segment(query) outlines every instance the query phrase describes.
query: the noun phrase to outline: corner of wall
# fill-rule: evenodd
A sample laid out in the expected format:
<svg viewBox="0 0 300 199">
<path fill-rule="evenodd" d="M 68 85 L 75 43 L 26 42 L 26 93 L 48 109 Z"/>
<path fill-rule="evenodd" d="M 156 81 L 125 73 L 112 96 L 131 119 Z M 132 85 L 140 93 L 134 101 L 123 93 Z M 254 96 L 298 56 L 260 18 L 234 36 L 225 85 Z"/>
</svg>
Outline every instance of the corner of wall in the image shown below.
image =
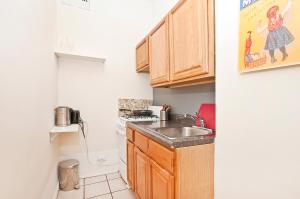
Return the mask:
<svg viewBox="0 0 300 199">
<path fill-rule="evenodd" d="M 53 165 L 55 165 L 50 173 L 47 184 L 46 185 L 43 192 L 42 193 L 41 199 L 56 199 L 58 194 L 59 186 L 59 184 L 57 176 L 57 167 L 58 161 Z"/>
</svg>

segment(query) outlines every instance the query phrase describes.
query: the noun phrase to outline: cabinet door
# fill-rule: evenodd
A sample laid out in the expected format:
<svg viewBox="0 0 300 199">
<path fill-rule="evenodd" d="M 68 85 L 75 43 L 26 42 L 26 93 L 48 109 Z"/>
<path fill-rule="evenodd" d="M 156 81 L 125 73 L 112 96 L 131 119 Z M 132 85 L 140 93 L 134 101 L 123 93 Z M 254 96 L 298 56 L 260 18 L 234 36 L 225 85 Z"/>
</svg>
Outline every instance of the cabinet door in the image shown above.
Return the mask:
<svg viewBox="0 0 300 199">
<path fill-rule="evenodd" d="M 147 69 L 149 65 L 149 42 L 148 37 L 141 42 L 137 45 L 136 50 L 136 70 L 139 72 L 147 71 Z"/>
<path fill-rule="evenodd" d="M 170 57 L 171 81 L 181 80 L 209 73 L 208 62 L 208 0 L 181 0 L 174 9 L 170 12 L 169 16 L 170 46 Z"/>
<path fill-rule="evenodd" d="M 150 194 L 150 199 L 174 199 L 174 177 L 167 172 L 167 171 L 162 168 L 156 163 L 154 161 L 150 160 L 150 176 L 149 174 L 150 180 L 149 190 Z"/>
<path fill-rule="evenodd" d="M 150 67 L 151 85 L 161 84 L 167 82 L 169 82 L 169 72 L 170 68 L 169 63 L 169 45 L 168 24 L 168 18 L 166 18 L 150 33 L 149 38 L 149 49 L 150 63 Z"/>
<path fill-rule="evenodd" d="M 148 199 L 148 185 L 149 165 L 149 160 L 147 156 L 136 147 L 135 147 L 134 151 L 135 157 L 134 155 L 135 161 L 135 189 L 136 197 L 139 199 Z"/>
<path fill-rule="evenodd" d="M 134 144 L 129 141 L 127 141 L 127 179 L 128 183 L 132 190 L 134 190 L 135 189 L 134 184 Z"/>
</svg>

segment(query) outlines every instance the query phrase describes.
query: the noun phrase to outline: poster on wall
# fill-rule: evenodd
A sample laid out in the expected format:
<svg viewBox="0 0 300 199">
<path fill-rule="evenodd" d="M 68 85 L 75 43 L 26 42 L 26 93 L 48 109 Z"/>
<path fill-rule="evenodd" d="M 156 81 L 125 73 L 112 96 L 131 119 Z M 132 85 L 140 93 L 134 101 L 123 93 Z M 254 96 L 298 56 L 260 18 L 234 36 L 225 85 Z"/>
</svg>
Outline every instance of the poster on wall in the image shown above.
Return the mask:
<svg viewBox="0 0 300 199">
<path fill-rule="evenodd" d="M 300 64 L 300 0 L 240 0 L 240 30 L 239 34 L 240 38 L 239 53 L 239 68 L 240 72 L 247 72 L 294 65 Z"/>
</svg>

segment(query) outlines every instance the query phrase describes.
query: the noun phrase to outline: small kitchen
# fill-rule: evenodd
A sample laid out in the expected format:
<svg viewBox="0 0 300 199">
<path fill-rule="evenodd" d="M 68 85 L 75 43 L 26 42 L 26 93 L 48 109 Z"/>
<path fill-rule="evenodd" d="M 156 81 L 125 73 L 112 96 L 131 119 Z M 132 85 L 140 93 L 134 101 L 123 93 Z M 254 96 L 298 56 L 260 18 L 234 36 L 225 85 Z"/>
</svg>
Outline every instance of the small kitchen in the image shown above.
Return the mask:
<svg viewBox="0 0 300 199">
<path fill-rule="evenodd" d="M 2 178 L 0 198 L 57 199 L 249 199 L 257 198 L 298 199 L 300 195 L 298 184 L 300 159 L 298 155 L 300 95 L 298 91 L 300 68 L 299 46 L 299 27 L 295 25 L 299 15 L 300 3 L 294 0 L 235 1 L 211 0 L 112 0 L 108 1 L 86 0 L 28 0 L 27 3 L 7 2 L 7 6 L 0 12 L 3 26 L 1 45 L 0 102 L 2 133 L 0 149 L 3 160 L 0 168 Z M 288 130 L 289 136 L 282 136 Z"/>
<path fill-rule="evenodd" d="M 134 122 L 132 121 L 126 123 L 127 179 L 128 185 L 135 194 L 136 198 L 141 199 L 151 198 L 155 199 L 188 198 L 214 198 L 214 142 L 216 135 L 215 121 L 214 86 L 215 73 L 214 58 L 214 1 L 179 1 L 169 12 L 136 47 L 136 72 L 150 72 L 150 83 L 154 90 L 154 104 L 163 105 L 156 113 L 160 118 L 156 121 Z M 177 112 L 176 108 L 183 109 L 189 105 L 193 113 L 183 112 Z M 203 17 L 193 18 L 193 16 L 200 16 L 201 13 Z M 171 114 L 172 106 L 176 109 Z M 186 87 L 194 84 L 194 87 Z M 207 88 L 209 92 L 203 92 Z"/>
<path fill-rule="evenodd" d="M 108 173 L 118 172 L 120 176 L 135 197 L 140 199 L 153 198 L 213 198 L 214 188 L 214 141 L 216 133 L 215 122 L 215 99 L 214 10 L 214 1 L 203 2 L 194 0 L 169 3 L 153 23 L 149 23 L 147 28 L 141 29 L 135 41 L 126 47 L 130 53 L 130 65 L 123 73 L 118 66 L 118 71 L 113 72 L 115 61 L 116 51 L 111 54 L 103 50 L 105 62 L 99 64 L 60 56 L 58 60 L 59 67 L 58 76 L 58 101 L 60 106 L 67 106 L 79 110 L 83 121 L 87 123 L 86 136 L 66 134 L 59 136 L 61 156 L 61 160 L 70 159 L 79 159 L 80 177 L 86 179 Z M 67 38 L 61 33 L 59 40 L 61 52 L 69 48 L 67 44 L 73 35 L 69 33 Z M 90 187 L 88 183 L 85 187 L 85 197 L 94 197 L 108 193 L 97 192 L 90 195 Z M 71 24 L 65 24 L 62 20 L 59 31 L 66 33 Z M 61 5 L 61 18 L 66 17 L 70 8 Z M 92 86 L 101 93 L 90 94 L 88 88 Z M 117 81 L 123 80 L 124 89 L 115 82 L 111 82 L 115 77 Z M 71 96 L 71 91 L 75 91 L 76 97 Z M 202 18 L 193 17 L 204 13 Z M 131 85 L 132 89 L 128 89 L 126 83 Z M 106 85 L 110 85 L 111 90 L 106 89 Z M 111 147 L 111 143 L 115 143 L 116 148 Z M 105 115 L 95 112 L 97 109 Z M 143 27 L 147 20 L 143 19 Z M 195 174 L 189 171 L 195 169 Z M 181 23 L 185 21 L 190 21 L 190 23 Z M 116 113 L 118 118 L 114 119 Z M 126 79 L 122 74 L 126 74 Z M 126 45 L 122 43 L 117 45 Z"/>
</svg>

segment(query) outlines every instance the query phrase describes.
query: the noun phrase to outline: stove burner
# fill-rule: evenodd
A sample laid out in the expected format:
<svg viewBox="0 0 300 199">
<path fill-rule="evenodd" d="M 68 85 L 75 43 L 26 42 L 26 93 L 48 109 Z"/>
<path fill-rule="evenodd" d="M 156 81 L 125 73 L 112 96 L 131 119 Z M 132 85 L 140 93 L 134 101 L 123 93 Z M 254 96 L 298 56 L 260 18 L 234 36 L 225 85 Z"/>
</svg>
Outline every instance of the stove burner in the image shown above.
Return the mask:
<svg viewBox="0 0 300 199">
<path fill-rule="evenodd" d="M 159 117 L 155 115 L 147 116 L 137 116 L 126 114 L 128 115 L 123 116 L 127 119 L 155 119 L 159 118 Z"/>
</svg>

